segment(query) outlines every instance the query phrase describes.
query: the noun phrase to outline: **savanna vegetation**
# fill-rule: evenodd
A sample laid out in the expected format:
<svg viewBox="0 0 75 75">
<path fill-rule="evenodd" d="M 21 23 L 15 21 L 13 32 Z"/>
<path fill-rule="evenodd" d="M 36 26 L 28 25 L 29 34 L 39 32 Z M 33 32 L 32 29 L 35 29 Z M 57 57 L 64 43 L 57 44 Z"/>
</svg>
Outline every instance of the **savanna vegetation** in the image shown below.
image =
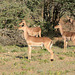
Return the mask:
<svg viewBox="0 0 75 75">
<path fill-rule="evenodd" d="M 0 28 L 13 28 L 13 27 L 18 25 L 19 22 L 23 19 L 25 19 L 27 23 L 27 25 L 33 26 L 34 25 L 38 25 L 36 26 L 40 25 L 42 27 L 41 25 L 43 25 L 46 29 L 50 29 L 49 28 L 51 25 L 54 26 L 58 23 L 60 18 L 64 15 L 75 16 L 75 10 L 74 8 L 75 2 L 74 0 L 70 1 L 72 0 L 10 0 L 12 1 L 8 0 L 0 0 Z M 44 24 L 41 24 L 42 22 Z"/>
<path fill-rule="evenodd" d="M 74 0 L 70 1 L 72 0 L 10 0 L 12 1 L 8 0 L 0 0 L 0 29 L 7 29 L 11 30 L 11 29 L 13 30 L 17 28 L 19 23 L 20 23 L 23 18 L 26 21 L 27 25 L 32 27 L 36 26 L 40 26 L 42 30 L 42 36 L 49 36 L 53 38 L 54 36 L 55 35 L 56 35 L 54 30 L 54 26 L 57 25 L 60 19 L 60 18 L 64 16 L 66 19 L 66 15 L 67 15 L 74 18 L 75 14 L 75 8 L 74 10 L 75 2 Z M 6 33 L 4 34 L 4 33 L 1 33 L 1 37 L 3 34 L 6 36 L 7 35 L 8 37 L 12 36 L 10 37 L 15 37 L 9 33 L 10 34 Z M 4 32 L 8 32 L 7 30 Z M 13 31 L 11 32 L 13 33 L 15 32 Z M 0 31 L 3 32 L 3 30 L 2 30 Z M 49 33 L 54 33 L 52 34 Z M 68 28 L 67 26 L 66 28 Z M 12 31 L 8 31 L 10 32 Z M 11 36 L 8 36 L 9 35 Z"/>
<path fill-rule="evenodd" d="M 68 47 L 65 53 L 63 53 L 63 42 L 62 38 L 55 38 L 55 36 L 60 36 L 60 33 L 55 31 L 54 26 L 58 24 L 59 21 L 62 17 L 66 19 L 66 16 L 70 16 L 71 18 L 75 19 L 75 0 L 0 0 L 0 44 L 0 75 L 74 75 L 75 73 L 75 48 L 72 43 L 73 42 L 69 41 Z M 39 47 L 37 48 L 36 46 L 32 51 L 32 59 L 30 60 L 26 59 L 28 58 L 28 50 L 27 45 L 24 38 L 22 34 L 24 32 L 18 31 L 17 27 L 23 18 L 25 20 L 27 25 L 30 27 L 40 26 L 42 30 L 42 36 L 47 36 L 51 38 L 53 40 L 54 44 L 52 48 L 52 49 L 54 52 L 54 60 L 52 63 L 50 60 L 50 53 L 45 49 L 46 48 L 42 49 Z M 60 41 L 57 41 L 58 40 Z"/>
</svg>

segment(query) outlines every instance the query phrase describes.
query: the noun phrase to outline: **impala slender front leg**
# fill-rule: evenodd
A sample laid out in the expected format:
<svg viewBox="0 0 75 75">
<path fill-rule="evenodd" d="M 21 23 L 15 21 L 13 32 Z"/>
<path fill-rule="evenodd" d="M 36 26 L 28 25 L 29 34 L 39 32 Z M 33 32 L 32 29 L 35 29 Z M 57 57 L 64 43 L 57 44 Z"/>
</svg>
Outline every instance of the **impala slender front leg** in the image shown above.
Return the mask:
<svg viewBox="0 0 75 75">
<path fill-rule="evenodd" d="M 38 35 L 35 36 L 38 37 Z"/>
<path fill-rule="evenodd" d="M 72 41 L 75 46 L 75 36 L 72 36 L 71 41 L 72 39 Z"/>
<path fill-rule="evenodd" d="M 31 46 L 28 46 L 28 60 L 31 59 Z"/>
<path fill-rule="evenodd" d="M 47 50 L 51 53 L 51 60 L 52 62 L 54 58 L 54 54 L 52 50 L 50 49 Z"/>
<path fill-rule="evenodd" d="M 75 40 L 73 40 L 73 44 L 75 45 Z"/>
<path fill-rule="evenodd" d="M 39 36 L 40 38 L 41 36 L 41 31 L 40 29 Z"/>
<path fill-rule="evenodd" d="M 64 53 L 66 50 L 66 45 L 67 47 L 66 42 L 66 38 L 64 38 Z"/>
<path fill-rule="evenodd" d="M 67 47 L 68 42 L 66 40 L 66 49 Z"/>
</svg>

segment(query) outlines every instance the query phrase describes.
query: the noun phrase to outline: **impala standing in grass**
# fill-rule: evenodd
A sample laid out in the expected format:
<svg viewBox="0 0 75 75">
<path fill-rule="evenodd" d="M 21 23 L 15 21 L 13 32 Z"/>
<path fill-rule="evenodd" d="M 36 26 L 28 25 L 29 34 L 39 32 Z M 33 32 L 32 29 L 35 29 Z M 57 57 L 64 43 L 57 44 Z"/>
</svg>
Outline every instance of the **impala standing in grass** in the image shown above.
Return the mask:
<svg viewBox="0 0 75 75">
<path fill-rule="evenodd" d="M 75 32 L 63 31 L 62 26 L 59 22 L 59 25 L 57 25 L 53 28 L 58 29 L 59 29 L 60 32 L 64 40 L 64 52 L 67 47 L 67 40 L 72 40 L 72 41 L 74 44 L 75 46 Z"/>
<path fill-rule="evenodd" d="M 53 61 L 53 56 L 54 54 L 52 50 L 51 49 L 53 43 L 51 39 L 47 37 L 38 37 L 30 36 L 27 29 L 28 28 L 25 24 L 25 26 L 20 27 L 17 29 L 25 31 L 24 32 L 24 37 L 28 45 L 28 59 L 31 59 L 31 50 L 33 46 L 43 46 L 44 44 L 44 46 L 51 54 L 51 61 Z"/>
</svg>

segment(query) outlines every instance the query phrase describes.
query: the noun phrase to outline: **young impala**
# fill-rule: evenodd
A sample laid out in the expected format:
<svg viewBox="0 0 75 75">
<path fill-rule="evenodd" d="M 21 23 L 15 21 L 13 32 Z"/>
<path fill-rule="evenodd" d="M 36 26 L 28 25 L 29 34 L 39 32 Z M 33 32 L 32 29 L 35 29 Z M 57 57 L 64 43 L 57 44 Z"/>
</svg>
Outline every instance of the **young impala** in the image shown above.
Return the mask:
<svg viewBox="0 0 75 75">
<path fill-rule="evenodd" d="M 75 32 L 63 31 L 62 27 L 61 23 L 60 25 L 57 25 L 53 28 L 58 29 L 59 29 L 60 32 L 64 40 L 64 52 L 67 47 L 67 40 L 72 40 L 72 41 L 74 44 L 75 46 Z"/>
<path fill-rule="evenodd" d="M 27 27 L 27 31 L 30 36 L 34 36 L 39 37 L 37 36 L 41 37 L 41 28 L 39 27 L 28 27 L 26 24 L 25 20 L 22 20 L 22 22 L 18 24 L 21 25 L 26 25 Z"/>
<path fill-rule="evenodd" d="M 44 45 L 47 50 L 51 53 L 51 61 L 53 61 L 53 51 L 51 49 L 53 43 L 51 39 L 47 37 L 38 37 L 30 36 L 28 33 L 27 27 L 28 28 L 26 25 L 18 28 L 19 30 L 23 30 L 24 32 L 24 37 L 28 45 L 28 59 L 31 59 L 31 50 L 33 46 L 43 46 Z"/>
</svg>

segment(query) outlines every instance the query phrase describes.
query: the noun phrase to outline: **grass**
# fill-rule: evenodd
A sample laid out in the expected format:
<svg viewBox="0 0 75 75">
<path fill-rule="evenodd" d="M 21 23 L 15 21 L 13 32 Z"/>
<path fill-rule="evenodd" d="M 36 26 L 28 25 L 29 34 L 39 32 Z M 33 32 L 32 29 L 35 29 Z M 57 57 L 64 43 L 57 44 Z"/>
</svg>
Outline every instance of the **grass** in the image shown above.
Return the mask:
<svg viewBox="0 0 75 75">
<path fill-rule="evenodd" d="M 70 51 L 62 54 L 64 54 L 64 55 L 72 57 L 75 57 L 75 53 Z"/>
<path fill-rule="evenodd" d="M 60 60 L 64 60 L 64 57 L 59 57 Z"/>
<path fill-rule="evenodd" d="M 0 45 L 0 53 L 3 53 L 8 52 L 2 47 L 4 46 Z"/>
<path fill-rule="evenodd" d="M 10 52 L 18 52 L 18 50 L 14 49 Z"/>
<path fill-rule="evenodd" d="M 57 72 L 48 71 L 48 75 L 61 75 L 62 73 L 62 71 L 55 71 Z"/>
<path fill-rule="evenodd" d="M 74 48 L 72 48 L 68 47 L 68 49 L 64 54 L 63 52 L 63 48 L 61 48 L 57 46 L 53 46 L 52 49 L 54 52 L 54 60 L 52 63 L 50 60 L 50 53 L 44 48 L 45 49 L 38 48 L 34 48 L 32 51 L 32 59 L 30 60 L 27 59 L 28 55 L 28 51 L 27 49 L 29 48 L 25 47 L 11 46 L 4 46 L 0 45 L 0 49 L 5 51 L 1 51 L 0 58 L 0 75 L 73 75 L 75 74 L 74 70 L 75 72 L 75 59 L 74 61 L 75 57 L 75 53 L 73 51 Z"/>
</svg>

